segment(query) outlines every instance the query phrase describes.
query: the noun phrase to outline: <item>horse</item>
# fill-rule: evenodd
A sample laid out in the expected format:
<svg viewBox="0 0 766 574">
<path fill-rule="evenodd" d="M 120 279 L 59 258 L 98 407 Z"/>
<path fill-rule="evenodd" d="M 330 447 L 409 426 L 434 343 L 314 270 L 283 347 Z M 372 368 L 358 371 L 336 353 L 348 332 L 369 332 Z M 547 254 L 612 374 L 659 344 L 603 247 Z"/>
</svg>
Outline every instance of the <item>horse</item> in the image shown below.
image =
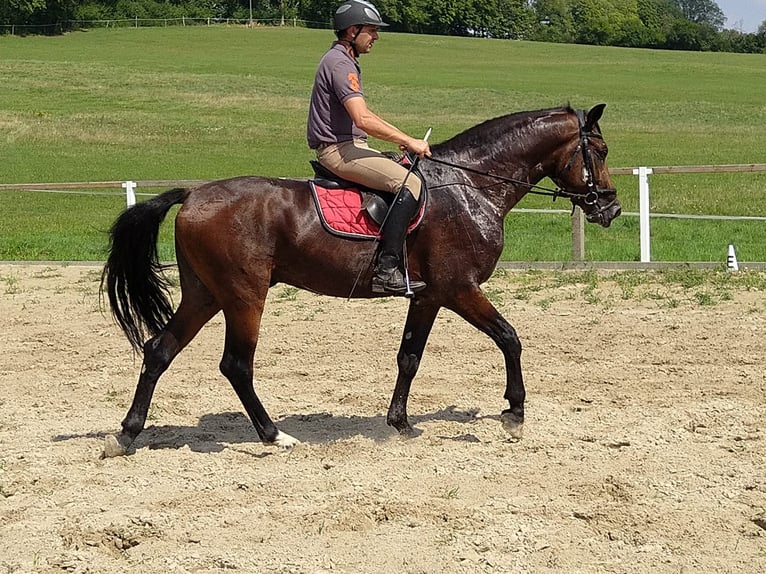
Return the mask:
<svg viewBox="0 0 766 574">
<path fill-rule="evenodd" d="M 158 379 L 207 322 L 222 310 L 225 323 L 225 343 L 219 369 L 232 385 L 262 442 L 290 449 L 300 441 L 277 428 L 255 392 L 253 362 L 268 289 L 279 283 L 330 296 L 364 298 L 387 296 L 371 292 L 372 251 L 362 242 L 332 235 L 323 228 L 306 180 L 242 176 L 167 191 L 127 209 L 112 224 L 108 257 L 101 277 L 101 293 L 107 295 L 114 319 L 143 361 L 133 400 L 119 433 L 106 436 L 105 457 L 125 454 L 143 428 Z M 516 331 L 483 294 L 481 286 L 492 275 L 504 245 L 504 217 L 529 192 L 565 197 L 582 209 L 588 222 L 608 227 L 621 210 L 606 162 L 608 150 L 598 123 L 606 104 L 599 104 L 587 111 L 566 106 L 542 110 L 514 113 L 485 121 L 433 147 L 431 157 L 425 157 L 417 168 L 429 189 L 428 206 L 418 227 L 409 234 L 405 249 L 408 271 L 425 282 L 428 287 L 411 297 L 396 361 L 398 372 L 386 420 L 403 438 L 416 435 L 407 415 L 408 396 L 430 332 L 441 307 L 448 308 L 490 337 L 503 354 L 506 370 L 505 398 L 509 406 L 500 413 L 501 426 L 514 439 L 522 438 L 525 394 L 521 364 L 522 345 Z M 181 298 L 175 311 L 170 300 L 170 286 L 157 252 L 158 229 L 171 207 L 182 204 L 175 218 L 175 246 Z M 558 188 L 554 190 L 538 185 L 547 176 Z"/>
</svg>

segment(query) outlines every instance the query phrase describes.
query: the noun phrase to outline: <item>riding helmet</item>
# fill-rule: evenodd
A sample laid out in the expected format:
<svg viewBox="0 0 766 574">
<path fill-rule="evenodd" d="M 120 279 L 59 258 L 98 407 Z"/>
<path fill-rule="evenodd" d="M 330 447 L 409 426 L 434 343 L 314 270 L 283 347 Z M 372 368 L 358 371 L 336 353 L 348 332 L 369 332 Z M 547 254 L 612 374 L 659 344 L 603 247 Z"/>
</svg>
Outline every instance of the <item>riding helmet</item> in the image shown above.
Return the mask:
<svg viewBox="0 0 766 574">
<path fill-rule="evenodd" d="M 333 18 L 334 29 L 337 31 L 344 30 L 352 26 L 374 25 L 380 27 L 386 27 L 389 25 L 384 23 L 377 8 L 369 2 L 362 0 L 348 0 L 337 8 Z"/>
</svg>

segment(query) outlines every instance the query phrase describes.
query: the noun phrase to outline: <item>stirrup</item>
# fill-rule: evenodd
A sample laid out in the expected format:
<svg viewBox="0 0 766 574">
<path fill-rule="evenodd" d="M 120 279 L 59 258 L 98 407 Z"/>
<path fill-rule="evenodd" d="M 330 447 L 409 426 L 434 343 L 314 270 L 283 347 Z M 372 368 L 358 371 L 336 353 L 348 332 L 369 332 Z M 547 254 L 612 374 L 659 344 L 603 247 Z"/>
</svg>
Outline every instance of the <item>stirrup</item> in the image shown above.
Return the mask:
<svg viewBox="0 0 766 574">
<path fill-rule="evenodd" d="M 397 266 L 388 270 L 377 266 L 372 281 L 371 289 L 373 293 L 388 293 L 396 295 L 404 295 L 408 294 L 407 283 L 404 276 Z M 411 280 L 409 286 L 409 291 L 413 293 L 423 290 L 426 286 L 424 282 Z"/>
</svg>

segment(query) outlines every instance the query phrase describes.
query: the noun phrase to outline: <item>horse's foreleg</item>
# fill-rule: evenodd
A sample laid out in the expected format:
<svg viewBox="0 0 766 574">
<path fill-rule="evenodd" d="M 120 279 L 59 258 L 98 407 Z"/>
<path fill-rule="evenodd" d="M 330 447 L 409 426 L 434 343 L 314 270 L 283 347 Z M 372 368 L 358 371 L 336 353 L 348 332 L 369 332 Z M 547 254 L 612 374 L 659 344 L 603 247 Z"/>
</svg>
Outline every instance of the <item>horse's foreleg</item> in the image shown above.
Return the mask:
<svg viewBox="0 0 766 574">
<path fill-rule="evenodd" d="M 514 438 L 521 438 L 523 431 L 525 391 L 522 374 L 521 363 L 522 346 L 515 330 L 502 316 L 489 301 L 478 287 L 457 298 L 452 309 L 474 326 L 489 336 L 496 344 L 503 353 L 506 366 L 506 388 L 504 397 L 509 403 L 509 408 L 504 410 L 501 415 L 501 422 L 505 430 Z"/>
<path fill-rule="evenodd" d="M 258 337 L 262 309 L 257 312 L 249 310 L 240 310 L 234 315 L 226 314 L 226 339 L 224 352 L 219 369 L 230 382 L 247 413 L 261 440 L 285 448 L 290 448 L 300 443 L 297 439 L 279 430 L 273 422 L 255 392 L 253 384 L 253 363 Z"/>
<path fill-rule="evenodd" d="M 397 380 L 387 416 L 387 424 L 397 429 L 400 435 L 408 437 L 415 434 L 413 429 L 408 420 L 407 411 L 407 403 L 412 381 L 418 369 L 423 352 L 432 327 L 439 310 L 439 306 L 424 306 L 415 298 L 410 304 L 400 348 L 397 357 L 398 373 Z"/>
</svg>

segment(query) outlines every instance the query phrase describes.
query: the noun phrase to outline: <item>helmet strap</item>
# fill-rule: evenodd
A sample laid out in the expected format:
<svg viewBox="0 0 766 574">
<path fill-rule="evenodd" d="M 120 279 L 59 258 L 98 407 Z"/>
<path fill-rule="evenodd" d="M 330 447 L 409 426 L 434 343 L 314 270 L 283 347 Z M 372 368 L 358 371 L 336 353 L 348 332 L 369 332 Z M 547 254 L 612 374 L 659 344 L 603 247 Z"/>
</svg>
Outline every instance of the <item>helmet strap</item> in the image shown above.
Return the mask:
<svg viewBox="0 0 766 574">
<path fill-rule="evenodd" d="M 359 52 L 356 45 L 356 41 L 362 30 L 365 27 L 361 25 L 357 25 L 357 30 L 353 37 L 349 42 L 354 54 L 355 58 L 359 58 Z"/>
</svg>

